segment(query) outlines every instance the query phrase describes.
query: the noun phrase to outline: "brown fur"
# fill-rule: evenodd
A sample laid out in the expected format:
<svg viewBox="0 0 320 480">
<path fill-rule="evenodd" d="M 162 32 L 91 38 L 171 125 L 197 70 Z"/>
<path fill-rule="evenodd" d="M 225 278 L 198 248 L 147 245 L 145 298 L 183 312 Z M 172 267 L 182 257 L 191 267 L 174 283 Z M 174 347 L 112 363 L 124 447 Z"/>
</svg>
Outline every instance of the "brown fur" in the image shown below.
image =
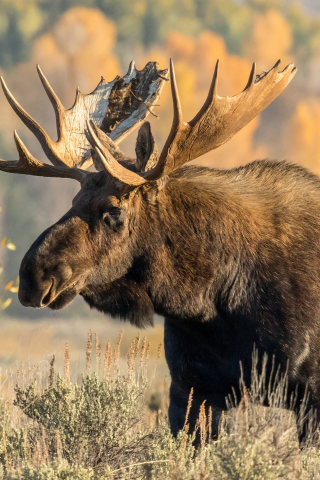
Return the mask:
<svg viewBox="0 0 320 480">
<path fill-rule="evenodd" d="M 308 382 L 311 392 L 310 405 L 320 406 L 320 293 L 320 180 L 304 169 L 287 163 L 265 160 L 227 171 L 191 166 L 182 167 L 163 179 L 135 189 L 124 187 L 102 172 L 90 175 L 75 198 L 72 207 L 60 221 L 42 234 L 27 253 L 21 264 L 19 299 L 25 306 L 61 308 L 79 294 L 94 308 L 142 327 L 153 323 L 153 313 L 165 316 L 165 350 L 172 377 L 170 419 L 174 434 L 183 426 L 190 388 L 194 386 L 194 403 L 190 417 L 192 426 L 198 413 L 198 407 L 204 399 L 212 406 L 217 418 L 232 387 L 237 388 L 240 374 L 239 361 L 244 365 L 246 383 L 250 381 L 251 359 L 254 344 L 284 367 L 289 361 L 289 383 L 292 390 L 299 384 L 301 393 Z"/>
</svg>

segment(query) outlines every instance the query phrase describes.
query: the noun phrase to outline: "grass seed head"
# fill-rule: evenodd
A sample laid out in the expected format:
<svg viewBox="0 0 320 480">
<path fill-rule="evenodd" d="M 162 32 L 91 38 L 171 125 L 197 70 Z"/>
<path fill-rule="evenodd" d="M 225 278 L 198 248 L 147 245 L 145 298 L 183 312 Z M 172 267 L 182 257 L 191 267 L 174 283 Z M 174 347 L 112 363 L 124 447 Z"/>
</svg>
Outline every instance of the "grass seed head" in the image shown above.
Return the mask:
<svg viewBox="0 0 320 480">
<path fill-rule="evenodd" d="M 92 329 L 89 329 L 89 331 L 87 337 L 86 356 L 86 369 L 87 375 L 90 375 L 91 371 L 91 362 L 92 344 Z"/>
<path fill-rule="evenodd" d="M 66 382 L 69 382 L 70 380 L 70 355 L 69 346 L 67 342 L 65 346 L 64 363 L 64 378 Z"/>
<path fill-rule="evenodd" d="M 97 333 L 95 333 L 95 338 L 96 356 L 96 364 L 98 377 L 101 369 L 101 346 L 99 338 Z"/>
<path fill-rule="evenodd" d="M 53 355 L 51 360 L 50 362 L 49 379 L 49 387 L 52 387 L 54 383 L 54 371 L 55 359 L 55 355 Z"/>
<path fill-rule="evenodd" d="M 107 382 L 110 378 L 110 375 L 112 363 L 112 351 L 110 341 L 109 339 L 106 345 L 105 359 L 104 364 L 104 377 Z"/>
</svg>

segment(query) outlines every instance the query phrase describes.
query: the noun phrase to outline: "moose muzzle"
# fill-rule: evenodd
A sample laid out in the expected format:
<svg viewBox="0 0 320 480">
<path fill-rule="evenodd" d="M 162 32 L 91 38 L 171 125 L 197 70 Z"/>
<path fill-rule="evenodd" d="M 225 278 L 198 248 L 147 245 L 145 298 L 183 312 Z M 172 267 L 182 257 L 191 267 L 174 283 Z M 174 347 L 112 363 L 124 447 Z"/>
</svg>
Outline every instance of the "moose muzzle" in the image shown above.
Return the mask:
<svg viewBox="0 0 320 480">
<path fill-rule="evenodd" d="M 19 275 L 20 277 L 19 291 L 18 295 L 20 303 L 24 306 L 28 307 L 41 308 L 48 306 L 57 299 L 61 293 L 68 289 L 72 274 L 72 270 L 67 264 L 60 262 L 56 265 L 48 268 L 43 268 L 43 266 L 37 262 L 37 258 L 33 260 L 24 258 L 21 264 Z"/>
</svg>

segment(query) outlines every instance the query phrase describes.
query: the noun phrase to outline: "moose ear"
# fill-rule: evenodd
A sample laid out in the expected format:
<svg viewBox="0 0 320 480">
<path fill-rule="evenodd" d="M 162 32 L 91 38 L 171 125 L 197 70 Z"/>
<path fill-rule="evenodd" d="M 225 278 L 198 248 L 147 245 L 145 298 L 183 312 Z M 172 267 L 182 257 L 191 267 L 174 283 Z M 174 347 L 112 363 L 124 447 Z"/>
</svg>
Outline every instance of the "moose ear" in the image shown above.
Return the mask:
<svg viewBox="0 0 320 480">
<path fill-rule="evenodd" d="M 154 167 L 157 163 L 159 156 L 158 150 L 155 141 L 151 132 L 151 127 L 149 122 L 145 122 L 140 128 L 138 134 L 135 150 L 136 152 L 136 161 L 135 166 L 137 171 L 142 172 L 148 171 Z"/>
</svg>

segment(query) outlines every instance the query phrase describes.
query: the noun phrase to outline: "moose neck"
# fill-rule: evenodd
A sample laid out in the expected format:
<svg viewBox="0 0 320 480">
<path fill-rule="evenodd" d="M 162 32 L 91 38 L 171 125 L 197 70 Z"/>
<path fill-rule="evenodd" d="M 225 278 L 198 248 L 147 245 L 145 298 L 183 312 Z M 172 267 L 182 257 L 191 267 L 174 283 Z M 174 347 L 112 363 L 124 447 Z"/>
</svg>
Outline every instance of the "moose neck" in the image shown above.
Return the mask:
<svg viewBox="0 0 320 480">
<path fill-rule="evenodd" d="M 250 195 L 248 189 L 250 184 L 245 176 L 240 182 L 236 170 L 221 171 L 194 166 L 187 166 L 169 176 L 166 185 L 158 194 L 155 206 L 151 208 L 147 203 L 148 227 L 144 236 L 144 252 L 139 260 L 141 268 L 137 271 L 143 272 L 137 280 L 147 293 L 157 314 L 183 321 L 206 322 L 218 316 L 251 318 L 252 312 L 248 310 L 248 305 L 263 302 L 261 288 L 255 281 L 257 264 L 266 280 L 266 291 L 272 288 L 267 279 L 271 266 L 274 270 L 279 263 L 274 253 L 270 255 L 268 239 L 272 234 L 272 214 L 268 205 L 254 193 L 255 187 L 251 184 Z M 138 270 L 133 266 L 132 273 Z"/>
<path fill-rule="evenodd" d="M 230 243 L 223 241 L 228 233 L 224 231 L 225 221 L 222 217 L 219 204 L 221 200 L 213 188 L 205 183 L 201 184 L 191 176 L 197 172 L 203 181 L 204 170 L 197 167 L 188 167 L 183 170 L 183 174 L 171 175 L 165 188 L 159 193 L 157 202 L 157 227 L 152 230 L 157 232 L 156 242 L 152 244 L 148 251 L 148 255 L 150 259 L 148 292 L 157 314 L 183 321 L 208 321 L 216 316 L 215 300 L 226 280 L 228 267 L 228 257 L 238 257 L 238 253 L 232 247 L 232 253 L 225 247 Z"/>
<path fill-rule="evenodd" d="M 216 305 L 228 296 L 238 274 L 240 253 L 242 249 L 239 222 L 232 210 L 236 205 L 236 200 L 229 199 L 230 195 L 215 187 L 212 177 L 213 171 L 197 167 L 188 167 L 183 169 L 183 174 L 172 174 L 164 187 L 156 195 L 154 191 L 141 192 L 141 202 L 138 233 L 132 246 L 132 263 L 123 277 L 111 283 L 95 287 L 94 292 L 82 296 L 94 308 L 129 321 L 141 327 L 152 323 L 154 313 L 182 320 L 208 321 L 216 316 Z M 239 296 L 229 301 L 239 301 Z M 222 180 L 217 179 L 217 187 Z"/>
</svg>

